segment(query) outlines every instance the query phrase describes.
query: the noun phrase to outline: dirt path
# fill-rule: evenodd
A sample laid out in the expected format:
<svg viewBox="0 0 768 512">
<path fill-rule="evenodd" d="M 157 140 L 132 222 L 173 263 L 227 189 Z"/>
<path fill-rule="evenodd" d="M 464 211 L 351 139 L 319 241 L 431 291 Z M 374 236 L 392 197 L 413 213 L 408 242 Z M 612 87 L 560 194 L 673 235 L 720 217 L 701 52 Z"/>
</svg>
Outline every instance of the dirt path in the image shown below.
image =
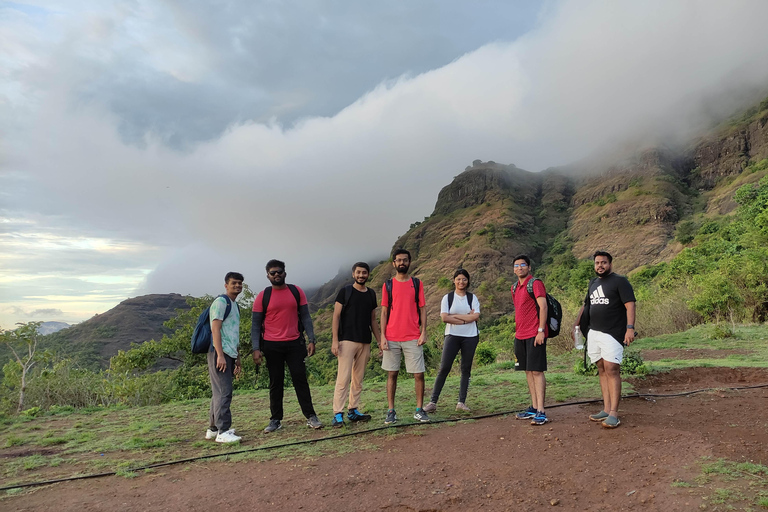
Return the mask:
<svg viewBox="0 0 768 512">
<path fill-rule="evenodd" d="M 629 399 L 622 402 L 621 428 L 609 431 L 586 419 L 595 406 L 566 406 L 549 410 L 553 422 L 540 428 L 505 416 L 438 427 L 411 427 L 392 439 L 377 437 L 378 450 L 307 460 L 256 462 L 209 462 L 171 467 L 132 479 L 114 477 L 58 484 L 0 501 L 0 510 L 39 511 L 207 511 L 235 508 L 241 510 L 305 510 L 320 511 L 361 510 L 412 511 L 455 510 L 657 510 L 661 511 L 720 510 L 702 497 L 712 493 L 712 488 L 671 486 L 677 480 L 693 483 L 700 474 L 702 456 L 768 464 L 768 388 L 738 391 L 719 390 L 679 398 Z M 672 372 L 667 381 L 652 380 L 644 383 L 659 393 L 711 386 L 744 385 L 768 382 L 766 370 L 737 371 L 701 368 Z M 354 437 L 332 442 L 358 443 Z"/>
</svg>

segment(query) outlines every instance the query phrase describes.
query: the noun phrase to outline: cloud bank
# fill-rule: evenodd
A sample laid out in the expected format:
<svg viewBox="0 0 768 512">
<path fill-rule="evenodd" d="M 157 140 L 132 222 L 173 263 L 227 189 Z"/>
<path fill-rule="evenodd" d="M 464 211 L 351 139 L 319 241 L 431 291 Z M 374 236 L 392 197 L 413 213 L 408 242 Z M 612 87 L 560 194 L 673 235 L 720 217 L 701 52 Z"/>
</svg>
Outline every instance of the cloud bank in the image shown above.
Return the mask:
<svg viewBox="0 0 768 512">
<path fill-rule="evenodd" d="M 488 43 L 436 68 L 385 80 L 338 111 L 329 105 L 326 115 L 278 116 L 290 101 L 267 101 L 270 107 L 250 116 L 249 102 L 223 82 L 216 102 L 196 101 L 209 66 L 238 52 L 256 51 L 254 45 L 225 49 L 200 32 L 203 12 L 190 19 L 178 14 L 176 30 L 189 34 L 188 45 L 147 58 L 144 65 L 163 70 L 171 86 L 149 105 L 126 98 L 126 109 L 117 107 L 100 81 L 107 73 L 132 74 L 142 70 L 120 69 L 114 53 L 99 54 L 99 42 L 131 24 L 130 12 L 123 22 L 94 14 L 85 35 L 61 34 L 57 52 L 37 54 L 35 37 L 16 32 L 17 41 L 1 43 L 17 56 L 2 78 L 0 168 L 2 229 L 0 241 L 17 245 L 1 258 L 25 281 L 0 273 L 0 288 L 21 298 L 44 297 L 26 309 L 70 309 L 55 297 L 103 294 L 111 298 L 132 293 L 216 293 L 227 270 L 240 270 L 254 289 L 265 285 L 263 263 L 274 257 L 286 260 L 289 280 L 306 287 L 323 283 L 344 265 L 385 255 L 410 223 L 431 213 L 438 191 L 474 159 L 493 160 L 532 170 L 568 163 L 609 146 L 632 140 L 664 141 L 690 136 L 715 117 L 728 113 L 768 86 L 768 35 L 761 26 L 768 9 L 764 2 L 565 2 L 547 5 L 527 35 Z M 199 103 L 214 108 L 223 103 L 222 120 L 197 127 L 194 120 L 180 115 L 175 128 L 160 120 L 155 130 L 133 119 L 159 108 L 195 111 Z M 83 285 L 80 275 L 103 276 L 97 287 Z M 145 46 L 164 35 L 150 23 Z M 54 248 L 39 249 L 34 238 L 48 239 Z M 341 47 L 331 45 L 326 50 L 343 61 Z M 46 280 L 61 284 L 66 293 L 46 288 Z M 97 54 L 83 65 L 83 47 Z M 242 81 L 257 80 L 243 71 Z M 320 69 L 311 78 L 322 82 Z"/>
</svg>

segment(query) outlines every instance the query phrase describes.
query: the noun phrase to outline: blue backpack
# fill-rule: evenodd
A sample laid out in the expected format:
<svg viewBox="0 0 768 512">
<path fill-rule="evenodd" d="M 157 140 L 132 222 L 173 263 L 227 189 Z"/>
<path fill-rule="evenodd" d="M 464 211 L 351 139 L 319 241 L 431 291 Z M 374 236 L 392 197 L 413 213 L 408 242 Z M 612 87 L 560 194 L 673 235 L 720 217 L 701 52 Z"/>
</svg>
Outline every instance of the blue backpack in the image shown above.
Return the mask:
<svg viewBox="0 0 768 512">
<path fill-rule="evenodd" d="M 210 324 L 210 306 L 199 315 L 191 340 L 191 351 L 194 353 L 206 353 L 210 351 L 212 346 L 212 332 Z M 227 303 L 224 317 L 222 321 L 226 320 L 230 313 L 232 308 L 232 300 L 226 295 L 221 295 L 218 297 L 223 297 Z"/>
</svg>

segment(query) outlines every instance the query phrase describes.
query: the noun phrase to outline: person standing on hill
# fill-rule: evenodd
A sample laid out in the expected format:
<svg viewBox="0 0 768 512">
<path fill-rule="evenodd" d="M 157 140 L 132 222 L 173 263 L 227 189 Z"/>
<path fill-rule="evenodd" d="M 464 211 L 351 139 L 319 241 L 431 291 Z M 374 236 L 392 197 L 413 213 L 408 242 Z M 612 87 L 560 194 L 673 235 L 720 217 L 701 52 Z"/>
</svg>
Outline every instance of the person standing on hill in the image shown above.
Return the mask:
<svg viewBox="0 0 768 512">
<path fill-rule="evenodd" d="M 470 412 L 470 408 L 466 404 L 469 383 L 474 355 L 479 341 L 479 333 L 476 320 L 480 317 L 480 305 L 477 297 L 467 291 L 470 283 L 470 274 L 464 269 L 458 269 L 453 276 L 455 290 L 445 295 L 441 302 L 441 319 L 446 324 L 442 358 L 430 401 L 424 408 L 426 412 L 431 413 L 436 411 L 438 400 L 448 374 L 458 353 L 461 352 L 461 376 L 458 400 L 456 411 Z"/>
<path fill-rule="evenodd" d="M 427 340 L 426 333 L 427 319 L 424 292 L 420 280 L 408 276 L 411 259 L 410 252 L 404 249 L 396 249 L 393 254 L 393 265 L 397 272 L 395 278 L 386 280 L 382 289 L 381 335 L 380 346 L 383 355 L 382 369 L 388 372 L 387 389 L 388 411 L 385 418 L 385 425 L 397 422 L 397 417 L 394 406 L 397 382 L 402 357 L 405 357 L 406 371 L 414 375 L 417 408 L 413 418 L 424 423 L 430 421 L 428 415 L 422 408 L 425 383 L 424 377 L 425 367 L 423 347 Z"/>
<path fill-rule="evenodd" d="M 371 419 L 370 415 L 362 413 L 358 410 L 365 368 L 370 358 L 372 335 L 380 342 L 380 332 L 375 313 L 378 304 L 375 291 L 366 286 L 370 271 L 369 265 L 364 262 L 358 262 L 353 265 L 352 272 L 354 283 L 346 286 L 339 291 L 334 306 L 332 325 L 332 354 L 338 358 L 338 370 L 333 402 L 334 417 L 331 426 L 338 427 L 344 426 L 343 413 L 345 402 L 349 399 L 347 417 L 351 422 L 367 421 Z"/>
<path fill-rule="evenodd" d="M 516 362 L 515 369 L 525 372 L 532 403 L 526 410 L 517 414 L 515 418 L 523 420 L 530 419 L 532 425 L 543 425 L 549 422 L 545 412 L 546 379 L 544 373 L 547 369 L 546 339 L 548 335 L 547 321 L 548 309 L 545 286 L 542 281 L 533 277 L 530 258 L 526 255 L 518 255 L 513 262 L 514 272 L 518 279 L 511 289 L 515 313 L 516 330 L 514 344 Z"/>
<path fill-rule="evenodd" d="M 209 314 L 213 349 L 207 353 L 207 361 L 212 392 L 209 427 L 206 432 L 205 439 L 213 439 L 220 443 L 230 443 L 240 441 L 242 437 L 235 435 L 235 430 L 231 429 L 232 419 L 230 408 L 232 398 L 233 378 L 241 373 L 241 364 L 238 352 L 240 336 L 240 314 L 236 299 L 242 291 L 244 278 L 242 274 L 235 272 L 228 272 L 225 277 L 225 296 L 218 296 L 209 307 Z"/>
<path fill-rule="evenodd" d="M 612 272 L 612 255 L 603 251 L 596 251 L 594 255 L 594 266 L 597 277 L 590 281 L 584 302 L 578 314 L 575 326 L 580 326 L 582 331 L 587 337 L 587 352 L 592 363 L 597 365 L 603 401 L 603 410 L 589 416 L 590 420 L 601 423 L 604 428 L 615 428 L 619 426 L 618 410 L 621 393 L 621 383 L 620 366 L 623 359 L 624 348 L 634 341 L 636 335 L 634 326 L 636 301 L 632 287 L 627 278 Z"/>
<path fill-rule="evenodd" d="M 272 285 L 258 294 L 254 301 L 253 306 L 251 335 L 254 364 L 259 365 L 264 356 L 269 374 L 270 406 L 271 415 L 269 425 L 264 429 L 264 433 L 270 433 L 282 428 L 285 365 L 287 364 L 299 404 L 310 428 L 319 429 L 323 427 L 314 410 L 306 372 L 305 358 L 315 353 L 315 335 L 306 297 L 304 291 L 297 286 L 285 282 L 285 264 L 281 261 L 273 259 L 266 264 L 267 276 Z M 310 343 L 306 344 L 302 329 L 306 331 Z"/>
</svg>

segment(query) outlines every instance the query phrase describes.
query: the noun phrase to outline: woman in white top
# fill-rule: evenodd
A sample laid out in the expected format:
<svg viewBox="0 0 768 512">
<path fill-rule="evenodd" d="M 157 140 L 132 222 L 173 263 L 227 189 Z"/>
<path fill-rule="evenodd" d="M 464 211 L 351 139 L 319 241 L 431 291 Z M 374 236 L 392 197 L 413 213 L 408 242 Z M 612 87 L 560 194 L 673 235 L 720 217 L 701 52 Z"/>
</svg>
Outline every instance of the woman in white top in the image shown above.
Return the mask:
<svg viewBox="0 0 768 512">
<path fill-rule="evenodd" d="M 440 367 L 435 383 L 430 402 L 423 408 L 427 412 L 434 412 L 447 376 L 451 369 L 456 356 L 461 352 L 461 376 L 459 394 L 456 410 L 469 412 L 470 408 L 465 405 L 470 378 L 472 363 L 479 339 L 479 333 L 476 320 L 480 317 L 480 305 L 476 296 L 467 292 L 470 282 L 469 273 L 463 269 L 458 269 L 454 275 L 455 290 L 444 296 L 441 305 L 441 319 L 446 325 L 443 350 Z"/>
</svg>

